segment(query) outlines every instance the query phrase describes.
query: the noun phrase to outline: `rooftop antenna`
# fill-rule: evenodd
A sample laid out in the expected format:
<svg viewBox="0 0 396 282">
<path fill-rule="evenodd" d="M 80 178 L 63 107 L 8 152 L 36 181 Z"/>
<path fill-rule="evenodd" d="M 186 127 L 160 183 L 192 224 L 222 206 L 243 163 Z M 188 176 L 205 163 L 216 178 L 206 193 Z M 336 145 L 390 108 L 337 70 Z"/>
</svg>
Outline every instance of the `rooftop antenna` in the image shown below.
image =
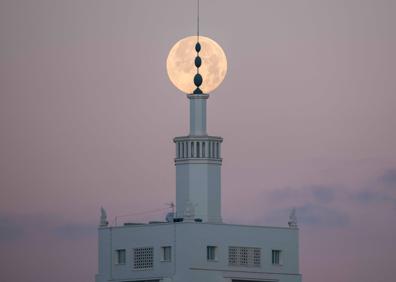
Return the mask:
<svg viewBox="0 0 396 282">
<path fill-rule="evenodd" d="M 166 222 L 173 222 L 175 217 L 176 217 L 175 212 L 175 204 L 172 202 L 165 204 L 168 205 L 168 209 L 169 207 L 172 211 L 167 213 L 165 218 Z"/>
<path fill-rule="evenodd" d="M 175 204 L 172 202 L 168 203 L 165 204 L 167 205 L 170 210 L 171 208 L 172 213 L 176 212 L 175 211 Z"/>
<path fill-rule="evenodd" d="M 201 65 L 202 61 L 199 55 L 200 49 L 201 51 L 201 46 L 199 42 L 199 16 L 200 4 L 200 0 L 197 0 L 197 42 L 195 46 L 195 49 L 197 53 L 197 55 L 195 59 L 195 65 L 197 69 L 197 72 L 195 76 L 194 77 L 194 83 L 197 88 L 194 90 L 193 94 L 203 94 L 202 90 L 199 88 L 201 85 L 203 81 L 203 79 L 200 73 L 199 72 L 199 68 Z"/>
</svg>

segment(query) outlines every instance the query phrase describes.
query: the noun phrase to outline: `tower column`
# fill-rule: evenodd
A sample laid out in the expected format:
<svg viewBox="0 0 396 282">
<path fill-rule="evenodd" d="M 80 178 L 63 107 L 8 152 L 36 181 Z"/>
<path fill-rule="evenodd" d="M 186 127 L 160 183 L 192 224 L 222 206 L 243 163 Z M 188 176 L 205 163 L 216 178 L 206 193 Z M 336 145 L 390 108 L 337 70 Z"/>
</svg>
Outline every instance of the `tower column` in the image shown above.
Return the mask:
<svg viewBox="0 0 396 282">
<path fill-rule="evenodd" d="M 189 94 L 187 96 L 190 101 L 190 136 L 203 136 L 207 135 L 206 128 L 206 101 L 210 95 L 206 94 Z"/>
<path fill-rule="evenodd" d="M 222 222 L 221 213 L 221 167 L 222 161 L 219 148 L 223 138 L 215 136 L 208 136 L 206 130 L 206 101 L 210 95 L 204 94 L 191 94 L 187 96 L 190 101 L 190 132 L 188 136 L 184 136 L 173 138 L 176 145 L 176 156 L 175 160 L 176 170 L 176 216 L 190 220 L 193 218 L 198 218 L 205 222 Z M 180 147 L 185 144 L 185 150 L 188 150 L 187 154 L 179 153 Z"/>
</svg>

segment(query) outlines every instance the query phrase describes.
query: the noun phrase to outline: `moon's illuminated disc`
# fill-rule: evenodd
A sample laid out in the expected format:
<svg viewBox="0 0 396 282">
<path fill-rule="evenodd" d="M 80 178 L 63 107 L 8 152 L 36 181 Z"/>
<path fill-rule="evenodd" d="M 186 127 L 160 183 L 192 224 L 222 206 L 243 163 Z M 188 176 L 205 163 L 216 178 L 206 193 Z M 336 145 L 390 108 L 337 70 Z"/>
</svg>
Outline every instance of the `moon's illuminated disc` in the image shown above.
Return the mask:
<svg viewBox="0 0 396 282">
<path fill-rule="evenodd" d="M 180 90 L 185 93 L 190 94 L 196 89 L 196 87 L 193 82 L 197 69 L 194 64 L 195 57 L 197 56 L 197 52 L 195 50 L 195 45 L 197 42 L 197 36 L 189 36 L 178 41 L 171 49 L 167 59 L 167 73 L 172 83 Z M 199 69 L 199 72 L 202 76 L 203 82 L 200 88 L 206 94 L 211 92 L 219 86 L 225 77 L 227 70 L 227 61 L 225 53 L 217 43 L 208 37 L 199 36 L 199 41 L 201 45 L 201 51 L 198 53 L 202 60 L 202 64 Z"/>
</svg>

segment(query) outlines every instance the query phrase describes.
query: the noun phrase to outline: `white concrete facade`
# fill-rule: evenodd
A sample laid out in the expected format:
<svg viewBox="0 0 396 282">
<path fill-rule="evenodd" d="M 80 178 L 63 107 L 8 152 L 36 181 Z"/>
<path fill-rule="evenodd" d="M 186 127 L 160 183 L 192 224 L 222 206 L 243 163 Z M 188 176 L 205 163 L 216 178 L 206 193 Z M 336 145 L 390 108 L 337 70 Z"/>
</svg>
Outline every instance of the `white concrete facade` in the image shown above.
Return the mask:
<svg viewBox="0 0 396 282">
<path fill-rule="evenodd" d="M 99 228 L 99 271 L 96 277 L 96 282 L 123 281 L 123 282 L 136 281 L 210 282 L 219 281 L 229 282 L 236 281 L 258 281 L 301 282 L 299 271 L 298 229 L 292 228 L 287 228 L 204 223 L 192 223 L 182 222 L 178 223 L 148 224 L 116 227 L 105 227 Z M 260 249 L 259 265 L 251 266 L 231 265 L 229 261 L 229 247 L 247 247 Z M 134 248 L 153 248 L 153 267 L 143 270 L 134 268 Z M 161 261 L 161 247 L 171 247 L 171 261 Z M 116 250 L 126 250 L 126 259 L 124 264 L 117 264 L 116 257 Z M 281 264 L 272 264 L 272 250 L 281 250 Z M 215 260 L 207 260 L 207 246 L 216 247 Z"/>
<path fill-rule="evenodd" d="M 289 221 L 289 227 L 270 227 L 223 224 L 221 214 L 221 148 L 222 138 L 206 134 L 206 104 L 209 94 L 190 94 L 190 129 L 189 135 L 174 138 L 176 149 L 175 165 L 176 169 L 176 210 L 175 219 L 168 222 L 149 224 L 130 224 L 122 226 L 108 226 L 106 211 L 101 209 L 100 225 L 98 231 L 99 238 L 98 247 L 98 272 L 95 282 L 157 282 L 161 281 L 174 282 L 244 282 L 248 281 L 265 282 L 301 282 L 301 275 L 299 271 L 299 243 L 297 223 L 294 212 Z"/>
</svg>

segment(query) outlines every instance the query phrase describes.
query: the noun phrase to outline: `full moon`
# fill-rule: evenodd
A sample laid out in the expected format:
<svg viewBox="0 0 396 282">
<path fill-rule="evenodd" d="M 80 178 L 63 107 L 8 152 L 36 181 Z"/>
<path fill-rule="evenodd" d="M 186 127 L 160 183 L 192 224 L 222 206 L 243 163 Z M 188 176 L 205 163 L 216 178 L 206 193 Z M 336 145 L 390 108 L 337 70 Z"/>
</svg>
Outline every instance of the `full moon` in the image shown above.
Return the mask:
<svg viewBox="0 0 396 282">
<path fill-rule="evenodd" d="M 195 48 L 195 44 L 197 43 L 197 36 L 189 36 L 178 41 L 172 48 L 169 53 L 167 60 L 167 72 L 170 80 L 178 89 L 185 93 L 192 94 L 196 87 L 194 84 L 194 76 L 197 72 L 197 68 L 194 64 L 194 60 L 197 55 Z M 199 43 L 202 45 L 199 54 L 202 60 L 202 64 L 199 69 L 199 72 L 202 76 L 203 82 L 200 88 L 203 92 L 207 94 L 211 92 L 219 86 L 225 77 L 227 70 L 227 60 L 224 52 L 220 46 L 213 40 L 207 37 L 199 36 Z"/>
</svg>

